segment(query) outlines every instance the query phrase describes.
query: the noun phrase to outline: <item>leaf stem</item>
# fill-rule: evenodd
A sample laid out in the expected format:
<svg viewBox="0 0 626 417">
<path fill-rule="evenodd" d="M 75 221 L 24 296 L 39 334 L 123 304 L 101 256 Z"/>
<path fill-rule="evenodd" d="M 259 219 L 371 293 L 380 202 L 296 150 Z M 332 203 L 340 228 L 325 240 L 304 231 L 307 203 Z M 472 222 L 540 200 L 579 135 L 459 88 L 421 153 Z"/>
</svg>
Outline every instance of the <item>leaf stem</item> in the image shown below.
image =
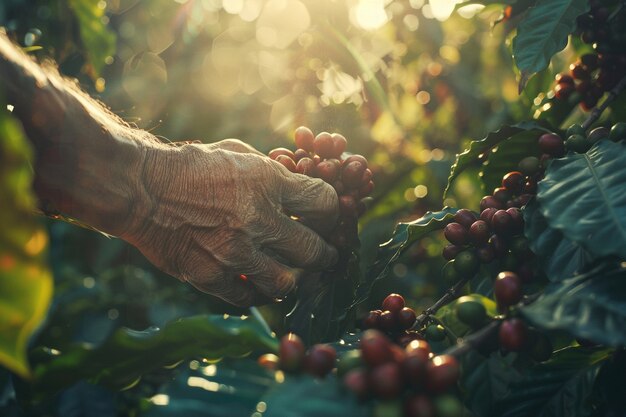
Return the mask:
<svg viewBox="0 0 626 417">
<path fill-rule="evenodd" d="M 626 77 L 624 77 L 609 93 L 608 97 L 606 98 L 600 106 L 595 107 L 587 119 L 583 122 L 582 127 L 585 131 L 589 129 L 591 125 L 597 121 L 603 112 L 617 97 L 626 87 Z"/>
<path fill-rule="evenodd" d="M 423 311 L 423 313 L 418 316 L 412 328 L 421 328 L 432 315 L 436 313 L 439 309 L 450 302 L 455 299 L 458 294 L 463 288 L 474 276 L 467 276 L 458 282 L 453 286 L 438 300 L 430 307 Z"/>
<path fill-rule="evenodd" d="M 502 320 L 494 320 L 482 329 L 458 341 L 456 345 L 450 348 L 443 353 L 458 357 L 475 348 L 479 347 L 488 341 L 495 333 L 499 328 Z"/>
</svg>

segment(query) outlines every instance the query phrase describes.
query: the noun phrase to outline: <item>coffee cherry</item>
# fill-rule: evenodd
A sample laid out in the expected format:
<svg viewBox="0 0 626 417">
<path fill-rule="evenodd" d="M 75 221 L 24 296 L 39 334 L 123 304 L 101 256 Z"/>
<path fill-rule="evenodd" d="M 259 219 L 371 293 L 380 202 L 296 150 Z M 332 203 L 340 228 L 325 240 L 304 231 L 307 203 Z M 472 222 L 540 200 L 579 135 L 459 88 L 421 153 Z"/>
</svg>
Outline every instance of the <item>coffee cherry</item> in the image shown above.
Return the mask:
<svg viewBox="0 0 626 417">
<path fill-rule="evenodd" d="M 332 159 L 328 159 L 319 163 L 316 168 L 316 173 L 318 177 L 328 183 L 331 183 L 337 179 L 340 171 L 340 165 L 338 161 Z"/>
<path fill-rule="evenodd" d="M 371 329 L 364 332 L 360 341 L 360 345 L 361 353 L 364 363 L 371 367 L 375 367 L 390 361 L 394 358 L 393 357 L 390 347 L 390 342 L 384 335 L 384 334 L 376 330 Z"/>
<path fill-rule="evenodd" d="M 558 100 L 567 100 L 571 94 L 575 91 L 575 86 L 571 84 L 565 83 L 560 83 L 555 86 L 554 90 L 555 98 Z"/>
<path fill-rule="evenodd" d="M 440 394 L 446 391 L 454 385 L 458 379 L 459 375 L 459 366 L 457 361 L 453 356 L 447 355 L 439 355 L 441 356 L 436 356 L 428 363 L 427 368 L 426 389 L 431 393 L 436 394 Z"/>
<path fill-rule="evenodd" d="M 366 168 L 368 167 L 368 162 L 366 158 L 361 155 L 357 154 L 355 154 L 348 156 L 344 161 L 343 159 L 343 164 L 344 166 L 354 161 L 358 161 L 359 162 Z"/>
<path fill-rule="evenodd" d="M 303 364 L 305 353 L 305 346 L 301 339 L 296 334 L 290 333 L 281 338 L 279 346 L 279 351 L 280 365 L 281 369 L 287 372 L 296 372 L 300 370 Z"/>
<path fill-rule="evenodd" d="M 471 226 L 469 230 L 469 238 L 474 244 L 479 245 L 486 243 L 489 239 L 491 235 L 489 227 L 485 221 L 481 220 L 476 220 Z"/>
<path fill-rule="evenodd" d="M 356 397 L 362 400 L 368 396 L 369 390 L 369 380 L 368 375 L 366 371 L 362 369 L 353 369 L 345 374 L 343 378 L 343 382 L 344 386 L 354 393 Z"/>
<path fill-rule="evenodd" d="M 445 226 L 444 231 L 444 235 L 448 241 L 456 245 L 464 245 L 468 240 L 468 233 L 464 227 L 461 224 L 453 222 Z"/>
<path fill-rule="evenodd" d="M 455 258 L 464 248 L 463 246 L 453 245 L 454 244 L 450 244 L 446 246 L 445 246 L 443 250 L 442 254 L 445 259 L 450 261 L 451 260 Z"/>
<path fill-rule="evenodd" d="M 455 213 L 454 218 L 454 222 L 461 224 L 464 228 L 468 229 L 476 219 L 476 215 L 471 211 L 467 209 L 460 209 Z"/>
<path fill-rule="evenodd" d="M 585 80 L 589 79 L 590 75 L 588 71 L 585 69 L 581 63 L 574 63 L 569 66 L 570 71 L 570 74 L 574 79 L 579 80 Z"/>
<path fill-rule="evenodd" d="M 293 159 L 286 155 L 278 155 L 275 160 L 277 162 L 281 164 L 287 168 L 290 172 L 296 172 L 296 165 Z"/>
<path fill-rule="evenodd" d="M 510 200 L 512 196 L 512 192 L 506 188 L 504 187 L 500 187 L 493 190 L 492 196 L 501 202 L 505 203 L 506 201 Z"/>
<path fill-rule="evenodd" d="M 609 138 L 610 133 L 609 129 L 608 129 L 604 127 L 597 127 L 590 132 L 587 138 L 588 142 L 589 141 L 592 145 L 600 140 Z"/>
<path fill-rule="evenodd" d="M 560 73 L 555 76 L 555 81 L 559 84 L 568 84 L 573 86 L 575 83 L 574 79 L 569 75 Z"/>
<path fill-rule="evenodd" d="M 368 183 L 364 185 L 359 188 L 359 195 L 362 199 L 370 195 L 374 189 L 374 183 L 373 181 L 369 181 Z"/>
<path fill-rule="evenodd" d="M 383 311 L 379 310 L 373 310 L 372 312 L 371 310 L 363 321 L 363 328 L 366 329 L 375 329 L 380 327 L 380 317 Z"/>
<path fill-rule="evenodd" d="M 268 154 L 269 158 L 275 160 L 276 160 L 278 156 L 283 155 L 288 157 L 293 160 L 295 160 L 295 156 L 293 152 L 291 150 L 281 147 L 280 148 L 276 148 L 271 150 Z"/>
<path fill-rule="evenodd" d="M 520 278 L 513 272 L 505 271 L 499 273 L 494 283 L 494 293 L 498 306 L 505 309 L 519 302 L 522 297 L 522 284 Z"/>
<path fill-rule="evenodd" d="M 566 148 L 571 151 L 579 153 L 585 153 L 591 147 L 591 143 L 584 137 L 577 134 L 569 136 L 565 143 Z"/>
<path fill-rule="evenodd" d="M 504 236 L 510 235 L 513 231 L 514 227 L 514 223 L 512 218 L 509 213 L 504 210 L 498 210 L 493 216 L 491 221 L 491 225 L 496 234 Z"/>
<path fill-rule="evenodd" d="M 320 132 L 315 138 L 313 144 L 313 148 L 316 154 L 323 158 L 334 158 L 334 142 L 332 137 L 330 133 L 326 132 Z"/>
<path fill-rule="evenodd" d="M 427 340 L 432 341 L 439 342 L 444 340 L 446 336 L 445 329 L 440 325 L 436 324 L 432 324 L 427 326 L 424 334 Z"/>
<path fill-rule="evenodd" d="M 345 150 L 347 145 L 347 141 L 345 137 L 343 135 L 336 133 L 331 134 L 333 141 L 333 157 L 336 158 L 340 158 L 342 154 Z"/>
<path fill-rule="evenodd" d="M 435 409 L 430 398 L 426 395 L 422 394 L 415 394 L 406 399 L 404 406 L 404 417 L 436 417 Z"/>
<path fill-rule="evenodd" d="M 383 301 L 382 306 L 384 310 L 388 310 L 394 313 L 401 311 L 405 306 L 405 300 L 400 294 L 392 293 L 387 296 Z"/>
<path fill-rule="evenodd" d="M 381 313 L 379 321 L 379 328 L 384 331 L 388 333 L 396 331 L 398 327 L 398 322 L 397 322 L 395 313 L 387 310 L 386 310 Z"/>
<path fill-rule="evenodd" d="M 418 340 L 413 340 L 405 348 L 406 355 L 402 364 L 402 369 L 406 380 L 410 385 L 418 387 L 422 386 L 425 381 L 427 366 L 429 362 L 430 348 L 426 341 Z"/>
<path fill-rule="evenodd" d="M 385 399 L 389 399 L 397 397 L 401 393 L 403 379 L 401 370 L 398 364 L 394 362 L 388 362 L 374 368 L 371 373 L 370 381 L 370 386 L 373 392 L 378 398 Z"/>
<path fill-rule="evenodd" d="M 323 344 L 319 344 L 311 347 L 308 353 L 306 354 L 304 362 L 305 368 L 311 374 L 318 377 L 323 377 L 329 373 L 334 368 L 336 360 L 336 352 L 334 348 L 328 345 Z"/>
<path fill-rule="evenodd" d="M 513 318 L 505 321 L 501 324 L 499 331 L 499 341 L 502 348 L 508 351 L 517 352 L 523 350 L 526 346 L 528 330 L 526 324 L 520 319 Z"/>
<path fill-rule="evenodd" d="M 507 173 L 502 180 L 502 187 L 506 188 L 515 194 L 521 192 L 525 179 L 524 175 L 522 173 L 517 171 Z"/>
<path fill-rule="evenodd" d="M 337 374 L 341 377 L 345 375 L 349 372 L 353 370 L 358 368 L 362 368 L 364 365 L 361 355 L 361 351 L 358 349 L 354 349 L 346 352 L 342 354 L 338 362 L 337 369 Z"/>
<path fill-rule="evenodd" d="M 343 216 L 350 217 L 357 217 L 357 202 L 353 196 L 349 195 L 340 195 L 339 198 L 339 205 L 340 211 Z"/>
<path fill-rule="evenodd" d="M 508 246 L 506 240 L 501 237 L 497 235 L 492 235 L 489 241 L 490 246 L 493 248 L 496 257 L 500 258 L 506 255 L 508 251 Z"/>
<path fill-rule="evenodd" d="M 544 153 L 549 155 L 553 157 L 561 157 L 565 154 L 565 149 L 563 140 L 557 135 L 553 133 L 548 133 L 541 135 L 538 141 L 540 149 Z"/>
<path fill-rule="evenodd" d="M 480 268 L 480 262 L 478 258 L 474 252 L 470 250 L 465 250 L 458 254 L 454 261 L 454 266 L 459 275 L 463 277 L 468 277 L 473 276 L 477 273 Z"/>
<path fill-rule="evenodd" d="M 316 169 L 316 165 L 312 159 L 308 157 L 303 157 L 305 158 L 300 159 L 297 164 L 296 167 L 296 172 L 304 175 L 311 176 L 315 176 Z"/>
<path fill-rule="evenodd" d="M 297 147 L 303 149 L 308 152 L 312 152 L 314 149 L 313 142 L 314 144 L 314 135 L 312 131 L 308 128 L 304 126 L 299 126 L 295 131 L 295 143 Z"/>
<path fill-rule="evenodd" d="M 294 153 L 294 157 L 295 161 L 299 162 L 301 159 L 306 158 L 310 158 L 310 153 L 303 149 L 297 149 Z"/>
<path fill-rule="evenodd" d="M 523 174 L 527 176 L 532 176 L 538 173 L 541 168 L 541 164 L 538 158 L 533 156 L 529 156 L 524 158 L 519 162 L 518 167 Z"/>
<path fill-rule="evenodd" d="M 359 188 L 362 184 L 362 180 L 366 167 L 362 162 L 357 160 L 354 160 L 346 164 L 345 161 L 341 171 L 342 175 L 342 179 L 347 187 L 354 188 Z"/>
<path fill-rule="evenodd" d="M 397 321 L 400 328 L 404 330 L 411 328 L 415 322 L 416 318 L 416 315 L 413 309 L 406 307 L 402 308 L 397 314 Z"/>
<path fill-rule="evenodd" d="M 495 252 L 492 246 L 488 244 L 484 245 L 483 245 L 476 248 L 476 254 L 480 262 L 484 264 L 487 264 L 491 262 L 495 259 Z"/>
<path fill-rule="evenodd" d="M 500 209 L 504 208 L 504 204 L 499 200 L 492 196 L 486 196 L 481 199 L 480 204 L 480 208 L 481 212 L 488 208 L 493 208 Z"/>
<path fill-rule="evenodd" d="M 512 233 L 521 233 L 524 228 L 524 221 L 523 216 L 519 208 L 509 208 L 505 211 L 511 217 L 512 221 Z"/>
<path fill-rule="evenodd" d="M 626 123 L 622 122 L 619 122 L 612 126 L 612 127 L 609 134 L 609 139 L 615 142 L 622 140 L 626 138 Z"/>
<path fill-rule="evenodd" d="M 263 354 L 258 358 L 257 363 L 262 367 L 270 371 L 275 371 L 279 369 L 280 365 L 280 361 L 277 355 L 271 354 Z"/>
<path fill-rule="evenodd" d="M 446 263 L 442 269 L 442 278 L 445 283 L 451 284 L 456 283 L 460 279 L 460 275 L 457 271 L 455 267 L 455 260 L 451 260 Z"/>
<path fill-rule="evenodd" d="M 474 329 L 481 327 L 486 321 L 488 317 L 486 310 L 482 303 L 474 300 L 471 297 L 463 296 L 457 302 L 455 309 L 456 314 L 459 320 Z"/>
<path fill-rule="evenodd" d="M 492 218 L 494 214 L 499 210 L 495 208 L 486 208 L 485 210 L 481 211 L 480 218 L 480 219 L 484 221 L 489 225 L 491 224 Z"/>
</svg>

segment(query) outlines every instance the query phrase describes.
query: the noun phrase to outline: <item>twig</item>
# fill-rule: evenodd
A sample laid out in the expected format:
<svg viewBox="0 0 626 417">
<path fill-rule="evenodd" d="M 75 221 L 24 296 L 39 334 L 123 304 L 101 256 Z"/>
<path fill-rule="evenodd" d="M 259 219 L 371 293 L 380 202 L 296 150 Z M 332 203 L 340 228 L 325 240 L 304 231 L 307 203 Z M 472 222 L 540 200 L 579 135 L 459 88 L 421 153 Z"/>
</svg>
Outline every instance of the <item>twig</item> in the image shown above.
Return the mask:
<svg viewBox="0 0 626 417">
<path fill-rule="evenodd" d="M 603 112 L 609 105 L 620 93 L 626 86 L 626 77 L 624 77 L 609 93 L 608 97 L 606 98 L 600 106 L 595 107 L 587 119 L 583 122 L 582 127 L 585 131 L 589 129 L 591 125 L 597 121 Z"/>
<path fill-rule="evenodd" d="M 421 328 L 428 319 L 434 314 L 443 306 L 447 304 L 451 301 L 456 298 L 456 296 L 462 289 L 474 276 L 469 276 L 464 278 L 458 282 L 452 287 L 438 300 L 430 307 L 417 317 L 415 322 L 412 328 Z"/>
<path fill-rule="evenodd" d="M 482 345 L 493 336 L 498 329 L 501 323 L 501 320 L 495 320 L 480 330 L 463 339 L 460 339 L 457 344 L 444 352 L 446 354 L 456 356 L 461 356 L 469 351 Z"/>
</svg>

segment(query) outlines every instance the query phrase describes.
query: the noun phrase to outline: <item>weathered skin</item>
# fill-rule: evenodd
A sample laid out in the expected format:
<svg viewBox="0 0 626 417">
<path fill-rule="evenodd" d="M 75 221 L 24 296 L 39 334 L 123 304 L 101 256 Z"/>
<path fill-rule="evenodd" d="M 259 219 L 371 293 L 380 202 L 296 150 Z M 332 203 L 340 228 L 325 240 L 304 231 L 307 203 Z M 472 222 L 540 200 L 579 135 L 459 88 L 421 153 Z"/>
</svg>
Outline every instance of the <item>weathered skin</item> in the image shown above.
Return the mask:
<svg viewBox="0 0 626 417">
<path fill-rule="evenodd" d="M 131 127 L 83 92 L 72 82 L 61 77 L 52 65 L 40 66 L 10 42 L 4 34 L 0 33 L 0 85 L 35 148 L 35 189 L 43 206 L 82 221 L 104 232 L 121 238 L 136 246 L 157 267 L 203 291 L 240 306 L 259 304 L 288 293 L 295 285 L 300 269 L 319 270 L 336 263 L 337 252 L 318 235 L 332 228 L 338 218 L 337 195 L 331 186 L 320 180 L 293 173 L 241 141 L 230 139 L 208 145 L 190 144 L 171 146 L 162 143 L 148 132 Z M 311 229 L 285 215 L 284 211 L 304 218 Z M 247 281 L 239 279 L 240 273 L 249 276 Z"/>
</svg>

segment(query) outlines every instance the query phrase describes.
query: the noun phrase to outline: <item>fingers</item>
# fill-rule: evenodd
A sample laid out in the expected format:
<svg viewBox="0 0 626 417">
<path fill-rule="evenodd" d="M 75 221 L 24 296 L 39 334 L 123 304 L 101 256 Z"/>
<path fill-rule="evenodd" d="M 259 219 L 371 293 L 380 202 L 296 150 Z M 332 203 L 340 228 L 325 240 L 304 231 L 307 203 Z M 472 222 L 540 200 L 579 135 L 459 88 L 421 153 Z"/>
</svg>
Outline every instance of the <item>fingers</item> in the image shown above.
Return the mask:
<svg viewBox="0 0 626 417">
<path fill-rule="evenodd" d="M 286 178 L 282 192 L 282 203 L 285 210 L 298 216 L 303 218 L 305 222 L 318 232 L 325 233 L 333 228 L 336 224 L 339 212 L 338 202 L 338 198 L 336 193 L 332 186 L 319 179 L 311 178 L 302 175 L 294 174 L 290 174 Z"/>
<path fill-rule="evenodd" d="M 237 139 L 226 139 L 224 140 L 207 145 L 203 145 L 211 149 L 220 149 L 238 153 L 250 153 L 266 157 L 266 156 L 251 146 Z"/>
<path fill-rule="evenodd" d="M 285 259 L 291 265 L 302 268 L 316 270 L 324 269 L 333 265 L 337 262 L 338 255 L 337 250 L 322 239 L 319 235 L 309 228 L 291 219 L 284 215 L 279 214 L 278 223 L 272 226 L 271 230 L 266 230 L 261 235 L 259 241 L 262 247 L 269 249 L 274 253 Z"/>
<path fill-rule="evenodd" d="M 294 269 L 280 263 L 269 256 L 259 251 L 255 251 L 251 256 L 246 266 L 242 270 L 254 287 L 262 294 L 271 298 L 283 298 L 295 288 L 297 279 L 302 272 Z"/>
</svg>

